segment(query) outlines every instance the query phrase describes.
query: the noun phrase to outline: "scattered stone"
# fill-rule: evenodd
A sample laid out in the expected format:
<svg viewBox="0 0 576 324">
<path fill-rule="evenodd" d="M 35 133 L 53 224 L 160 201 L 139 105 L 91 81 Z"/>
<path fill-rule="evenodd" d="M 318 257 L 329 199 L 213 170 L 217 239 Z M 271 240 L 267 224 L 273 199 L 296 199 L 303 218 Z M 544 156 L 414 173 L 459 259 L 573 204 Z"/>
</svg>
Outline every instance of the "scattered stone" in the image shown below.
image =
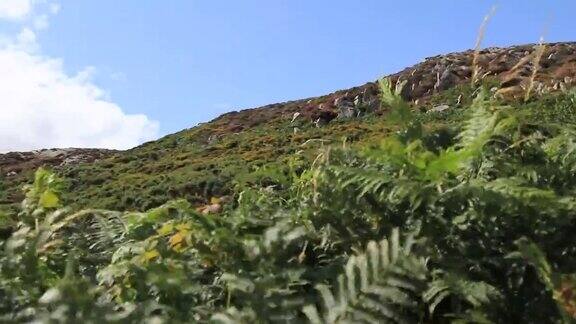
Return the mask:
<svg viewBox="0 0 576 324">
<path fill-rule="evenodd" d="M 427 111 L 427 113 L 442 112 L 449 109 L 451 107 L 448 105 L 444 104 L 442 105 L 436 106 L 431 109 Z"/>
<path fill-rule="evenodd" d="M 514 86 L 500 89 L 496 92 L 494 96 L 497 98 L 504 99 L 520 99 L 524 96 L 526 91 L 522 86 L 518 85 Z"/>
<path fill-rule="evenodd" d="M 217 143 L 219 138 L 217 135 L 210 135 L 207 140 L 207 144 L 209 145 L 213 145 Z"/>
<path fill-rule="evenodd" d="M 211 204 L 197 208 L 196 210 L 202 214 L 204 215 L 215 214 L 220 213 L 222 209 L 222 205 L 218 203 L 214 203 L 216 204 Z"/>
<path fill-rule="evenodd" d="M 294 123 L 299 116 L 301 115 L 300 112 L 295 112 L 293 115 L 291 122 L 292 123 Z"/>
<path fill-rule="evenodd" d="M 438 71 L 437 76 L 437 80 L 434 86 L 434 90 L 439 91 L 445 90 L 450 88 L 452 87 L 457 83 L 458 79 L 456 75 L 452 72 L 452 66 L 449 66 L 443 70 L 441 74 Z"/>
<path fill-rule="evenodd" d="M 43 166 L 57 168 L 84 163 L 90 163 L 113 155 L 117 151 L 101 149 L 81 149 L 67 148 L 65 149 L 53 149 L 39 150 L 28 152 L 11 152 L 0 155 L 0 174 L 4 174 L 11 177 L 18 175 L 23 171 L 31 170 L 35 170 Z"/>
</svg>

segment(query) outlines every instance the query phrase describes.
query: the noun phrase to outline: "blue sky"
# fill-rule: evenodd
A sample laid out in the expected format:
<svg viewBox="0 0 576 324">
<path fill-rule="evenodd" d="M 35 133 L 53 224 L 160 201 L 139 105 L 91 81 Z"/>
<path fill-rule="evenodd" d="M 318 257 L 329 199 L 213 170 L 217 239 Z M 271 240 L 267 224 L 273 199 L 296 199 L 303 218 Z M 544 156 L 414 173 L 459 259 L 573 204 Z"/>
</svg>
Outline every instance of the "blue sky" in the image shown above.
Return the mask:
<svg viewBox="0 0 576 324">
<path fill-rule="evenodd" d="M 371 0 L 354 1 L 332 0 L 225 1 L 161 0 L 56 0 L 60 10 L 49 17 L 49 26 L 35 32 L 42 57 L 61 59 L 63 72 L 71 76 L 91 66 L 91 83 L 107 93 L 107 99 L 120 107 L 125 114 L 143 114 L 160 125 L 154 136 L 165 135 L 211 119 L 227 111 L 255 107 L 271 103 L 314 96 L 361 84 L 419 62 L 425 57 L 473 48 L 478 28 L 485 14 L 496 4 L 498 9 L 487 30 L 483 46 L 500 46 L 537 42 L 544 31 L 547 41 L 575 41 L 576 21 L 576 0 L 543 1 L 512 0 L 499 2 L 478 0 L 393 1 Z M 25 24 L 11 22 L 0 24 L 0 31 L 6 34 L 15 33 Z"/>
</svg>

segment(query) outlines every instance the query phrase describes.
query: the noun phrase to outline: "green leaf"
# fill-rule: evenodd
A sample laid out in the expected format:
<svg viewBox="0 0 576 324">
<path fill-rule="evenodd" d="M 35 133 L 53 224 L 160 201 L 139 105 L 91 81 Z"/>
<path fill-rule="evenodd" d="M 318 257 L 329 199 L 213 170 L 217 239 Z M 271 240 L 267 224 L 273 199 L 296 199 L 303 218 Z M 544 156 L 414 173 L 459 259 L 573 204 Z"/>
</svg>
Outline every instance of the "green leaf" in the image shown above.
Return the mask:
<svg viewBox="0 0 576 324">
<path fill-rule="evenodd" d="M 54 192 L 50 190 L 45 190 L 42 194 L 39 201 L 40 206 L 44 208 L 57 208 L 59 205 L 60 201 L 58 196 Z"/>
</svg>

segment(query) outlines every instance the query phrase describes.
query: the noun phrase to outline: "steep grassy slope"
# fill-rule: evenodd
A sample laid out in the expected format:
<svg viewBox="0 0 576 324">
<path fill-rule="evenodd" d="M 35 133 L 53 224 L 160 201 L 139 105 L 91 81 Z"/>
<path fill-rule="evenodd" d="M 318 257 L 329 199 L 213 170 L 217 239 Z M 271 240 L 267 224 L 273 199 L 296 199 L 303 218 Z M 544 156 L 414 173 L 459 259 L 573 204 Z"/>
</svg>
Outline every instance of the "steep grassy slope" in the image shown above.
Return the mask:
<svg viewBox="0 0 576 324">
<path fill-rule="evenodd" d="M 361 127 L 366 134 L 378 134 L 378 144 L 352 148 L 335 145 L 316 151 L 313 165 L 283 178 L 280 170 L 269 169 L 268 177 L 283 186 L 282 190 L 258 186 L 240 191 L 222 209 L 212 212 L 198 211 L 186 200 L 176 200 L 142 213 L 87 209 L 79 211 L 69 209 L 58 199 L 65 189 L 56 175 L 40 168 L 20 208 L 15 229 L 0 236 L 0 322 L 17 323 L 316 323 L 573 323 L 576 318 L 576 250 L 573 237 L 576 225 L 576 93 L 573 89 L 534 97 L 526 103 L 503 105 L 492 99 L 488 89 L 481 88 L 473 103 L 465 107 L 433 113 L 413 112 L 386 80 L 382 80 L 382 102 L 392 107 L 385 118 L 374 116 L 359 120 L 331 123 L 331 134 Z M 145 146 L 148 155 L 167 145 L 162 141 Z M 226 147 L 225 139 L 219 148 L 232 155 L 242 142 Z M 316 128 L 308 128 L 305 135 L 324 136 Z M 257 139 L 270 135 L 257 133 L 241 139 Z M 288 169 L 301 168 L 289 158 Z M 169 162 L 160 156 L 156 158 L 159 166 Z M 394 133 L 384 137 L 380 128 Z"/>
<path fill-rule="evenodd" d="M 377 92 L 374 84 L 319 98 L 224 115 L 214 121 L 90 163 L 60 165 L 57 158 L 48 160 L 66 179 L 68 189 L 55 173 L 40 168 L 20 207 L 13 213 L 0 213 L 0 219 L 17 220 L 12 228 L 0 228 L 0 322 L 121 323 L 574 323 L 576 317 L 576 172 L 576 89 L 568 75 L 559 81 L 556 74 L 576 63 L 573 46 L 565 44 L 548 48 L 573 48 L 562 55 L 546 52 L 543 58 L 561 57 L 555 64 L 545 67 L 529 53 L 506 72 L 484 77 L 474 84 L 464 77 L 442 91 L 443 73 L 438 73 L 431 94 L 411 97 L 421 83 L 407 77 L 404 87 L 393 78 L 381 80 Z M 93 207 L 147 209 L 173 197 L 184 197 L 143 212 L 101 210 Z M 26 167 L 9 177 L 12 186 L 27 175 Z M 204 209 L 195 208 L 215 197 L 220 197 Z M 515 53 L 519 48 L 486 53 Z M 27 165 L 39 157 L 36 151 Z M 523 68 L 537 64 L 543 69 Z"/>
<path fill-rule="evenodd" d="M 226 195 L 236 186 L 245 186 L 253 183 L 282 185 L 282 176 L 277 170 L 288 167 L 289 163 L 305 165 L 310 162 L 318 146 L 346 141 L 348 144 L 367 143 L 378 139 L 396 128 L 387 122 L 387 107 L 379 104 L 377 83 L 369 83 L 362 86 L 320 97 L 271 105 L 265 107 L 226 114 L 212 121 L 124 152 L 120 152 L 92 163 L 57 166 L 57 171 L 69 181 L 69 191 L 74 195 L 66 198 L 75 207 L 88 206 L 122 210 L 142 210 L 157 206 L 173 198 L 182 197 L 198 205 L 207 203 L 211 197 Z M 472 97 L 470 82 L 474 52 L 468 51 L 429 58 L 423 62 L 391 76 L 391 82 L 406 81 L 402 95 L 417 111 L 446 110 L 422 115 L 427 128 L 443 127 L 451 123 L 451 118 L 458 118 L 460 107 L 467 105 Z M 534 45 L 506 48 L 490 48 L 478 53 L 478 75 L 482 82 L 493 85 L 494 95 L 505 101 L 515 100 L 523 96 L 532 79 L 533 63 L 536 53 Z M 534 92 L 547 93 L 569 87 L 576 79 L 576 45 L 572 43 L 548 44 L 540 62 L 534 82 Z M 4 205 L 19 201 L 22 197 L 18 188 L 23 182 L 31 179 L 33 168 L 21 168 L 17 174 L 8 172 L 6 167 L 0 167 L 0 182 L 6 190 L 5 197 L 0 197 Z M 276 170 L 270 175 L 268 170 Z"/>
</svg>

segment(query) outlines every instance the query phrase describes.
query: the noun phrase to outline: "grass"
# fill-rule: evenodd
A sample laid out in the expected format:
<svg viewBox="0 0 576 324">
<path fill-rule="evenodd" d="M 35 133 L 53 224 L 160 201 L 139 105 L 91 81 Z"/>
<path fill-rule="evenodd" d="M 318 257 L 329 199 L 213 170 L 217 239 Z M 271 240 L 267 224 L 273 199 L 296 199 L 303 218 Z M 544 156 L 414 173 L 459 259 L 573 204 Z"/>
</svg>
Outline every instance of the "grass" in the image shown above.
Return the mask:
<svg viewBox="0 0 576 324">
<path fill-rule="evenodd" d="M 93 198 L 77 201 L 75 208 L 103 203 L 153 207 L 182 186 L 189 196 L 143 213 L 69 209 L 59 197 L 65 191 L 57 177 L 40 168 L 21 205 L 18 228 L 1 243 L 5 248 L 0 255 L 0 321 L 24 321 L 95 322 L 112 319 L 127 323 L 164 318 L 167 322 L 266 323 L 275 321 L 325 323 L 344 321 L 445 323 L 453 320 L 516 323 L 570 323 L 576 316 L 576 262 L 573 240 L 575 174 L 576 94 L 568 92 L 506 103 L 491 99 L 488 91 L 482 91 L 470 107 L 456 107 L 436 114 L 410 109 L 395 93 L 383 91 L 383 102 L 396 102 L 396 114 L 376 114 L 357 119 L 335 121 L 322 129 L 300 122 L 301 132 L 291 132 L 291 124 L 280 119 L 207 143 L 205 137 L 220 125 L 213 123 L 168 137 L 95 164 L 67 169 L 83 182 L 70 182 L 68 198 L 95 193 Z M 207 197 L 228 193 L 235 196 L 210 200 L 217 212 L 206 213 L 189 202 L 207 203 Z M 464 86 L 461 92 L 434 99 L 452 102 L 468 91 Z M 400 125 L 393 122 L 393 116 L 402 117 Z"/>
<path fill-rule="evenodd" d="M 247 187 L 263 184 L 275 184 L 275 179 L 261 170 L 279 168 L 288 174 L 287 162 L 296 159 L 303 165 L 308 165 L 320 146 L 341 143 L 345 138 L 348 145 L 359 146 L 377 142 L 387 134 L 398 130 L 398 126 L 390 123 L 385 115 L 370 114 L 357 119 L 345 120 L 335 120 L 326 126 L 318 128 L 309 121 L 301 121 L 298 132 L 294 133 L 290 120 L 278 118 L 238 133 L 226 134 L 214 143 L 206 143 L 207 134 L 218 132 L 215 125 L 210 123 L 165 137 L 159 140 L 94 163 L 68 167 L 57 172 L 66 179 L 69 194 L 62 198 L 74 208 L 92 207 L 119 210 L 146 210 L 160 205 L 175 198 L 183 198 L 195 205 L 207 204 L 211 198 L 232 194 L 237 187 Z M 463 107 L 469 104 L 474 93 L 470 85 L 464 84 L 434 95 L 426 105 L 417 110 L 416 118 L 428 129 L 447 129 L 464 118 Z M 549 108 L 539 110 L 542 118 L 555 117 L 559 114 L 566 114 L 567 120 L 574 120 L 571 114 L 573 109 L 569 104 L 569 95 L 549 95 L 523 103 L 515 104 L 518 108 L 540 106 L 553 106 Z M 25 178 L 29 181 L 32 175 L 25 174 L 22 178 L 8 180 L 3 184 L 8 190 L 6 196 L 16 196 Z M 424 113 L 427 109 L 438 104 L 448 104 L 453 108 L 439 113 Z M 497 82 L 486 78 L 485 83 L 487 87 L 497 86 Z"/>
</svg>

